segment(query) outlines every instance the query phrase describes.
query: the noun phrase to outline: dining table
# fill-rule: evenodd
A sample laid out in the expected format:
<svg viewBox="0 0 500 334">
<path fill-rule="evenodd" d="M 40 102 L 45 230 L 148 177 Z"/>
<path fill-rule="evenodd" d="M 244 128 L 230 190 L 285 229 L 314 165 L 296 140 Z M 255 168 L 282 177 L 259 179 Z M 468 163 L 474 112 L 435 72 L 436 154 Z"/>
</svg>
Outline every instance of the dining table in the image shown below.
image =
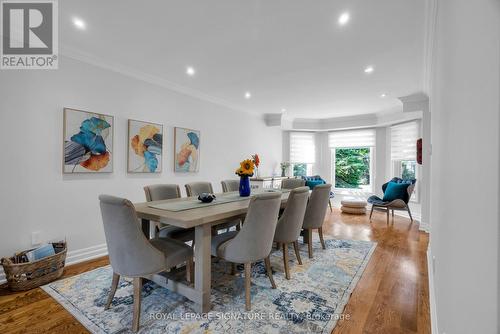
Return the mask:
<svg viewBox="0 0 500 334">
<path fill-rule="evenodd" d="M 165 225 L 170 225 L 186 229 L 194 228 L 194 286 L 187 282 L 176 279 L 167 273 L 152 274 L 149 279 L 171 291 L 177 292 L 195 303 L 195 312 L 206 313 L 210 311 L 211 307 L 210 301 L 211 295 L 211 242 L 213 226 L 238 219 L 244 219 L 250 203 L 251 197 L 258 193 L 273 191 L 281 192 L 281 206 L 285 207 L 289 193 L 289 189 L 268 190 L 253 191 L 250 197 L 240 197 L 238 192 L 229 192 L 216 195 L 216 199 L 211 203 L 203 203 L 196 197 L 190 197 L 139 203 L 134 204 L 138 218 L 141 219 L 142 229 L 146 237 L 150 238 L 150 225 L 155 222 Z"/>
</svg>

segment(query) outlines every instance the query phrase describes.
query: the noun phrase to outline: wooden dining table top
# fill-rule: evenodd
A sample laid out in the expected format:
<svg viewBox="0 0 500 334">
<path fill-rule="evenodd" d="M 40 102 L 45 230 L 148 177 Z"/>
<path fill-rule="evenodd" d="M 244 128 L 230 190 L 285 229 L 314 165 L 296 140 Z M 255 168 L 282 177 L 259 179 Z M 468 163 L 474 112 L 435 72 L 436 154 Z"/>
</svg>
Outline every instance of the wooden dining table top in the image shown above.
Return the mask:
<svg viewBox="0 0 500 334">
<path fill-rule="evenodd" d="M 134 203 L 138 218 L 150 220 L 183 228 L 190 228 L 205 224 L 213 224 L 218 223 L 245 215 L 248 209 L 251 197 L 250 195 L 247 199 L 201 207 L 178 211 L 173 211 L 150 207 L 153 205 L 178 201 L 191 201 L 197 197 L 189 197 L 150 202 Z M 286 204 L 289 195 L 289 191 L 284 191 L 276 190 L 282 192 L 282 205 Z M 215 194 L 218 196 L 224 196 L 224 194 Z"/>
</svg>

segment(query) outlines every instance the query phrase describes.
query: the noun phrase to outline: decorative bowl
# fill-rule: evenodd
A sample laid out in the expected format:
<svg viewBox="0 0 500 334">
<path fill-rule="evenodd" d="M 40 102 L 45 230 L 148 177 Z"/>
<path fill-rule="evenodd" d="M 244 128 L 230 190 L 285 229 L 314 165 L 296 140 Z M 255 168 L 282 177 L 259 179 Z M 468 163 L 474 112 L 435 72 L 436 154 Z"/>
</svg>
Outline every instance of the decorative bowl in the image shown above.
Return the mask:
<svg viewBox="0 0 500 334">
<path fill-rule="evenodd" d="M 199 200 L 204 203 L 211 203 L 217 197 L 213 194 L 209 193 L 202 193 L 198 196 L 198 200 Z"/>
</svg>

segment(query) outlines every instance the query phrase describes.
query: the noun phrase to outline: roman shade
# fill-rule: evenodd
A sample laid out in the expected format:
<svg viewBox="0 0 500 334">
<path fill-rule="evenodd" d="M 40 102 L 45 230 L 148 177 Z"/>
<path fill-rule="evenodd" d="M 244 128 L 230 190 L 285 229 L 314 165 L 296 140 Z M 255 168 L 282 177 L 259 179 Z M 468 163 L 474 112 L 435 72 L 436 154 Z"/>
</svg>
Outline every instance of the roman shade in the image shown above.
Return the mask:
<svg viewBox="0 0 500 334">
<path fill-rule="evenodd" d="M 290 132 L 290 163 L 306 163 L 310 164 L 315 163 L 315 133 L 301 132 Z"/>
<path fill-rule="evenodd" d="M 328 140 L 330 148 L 346 148 L 369 147 L 374 147 L 376 143 L 376 134 L 375 129 L 359 129 L 357 130 L 350 130 L 330 132 L 329 135 L 329 140 Z"/>
<path fill-rule="evenodd" d="M 417 151 L 416 146 L 416 142 L 420 136 L 420 125 L 418 121 L 414 121 L 391 126 L 390 130 L 391 136 L 391 160 L 404 160 L 415 161 Z"/>
</svg>

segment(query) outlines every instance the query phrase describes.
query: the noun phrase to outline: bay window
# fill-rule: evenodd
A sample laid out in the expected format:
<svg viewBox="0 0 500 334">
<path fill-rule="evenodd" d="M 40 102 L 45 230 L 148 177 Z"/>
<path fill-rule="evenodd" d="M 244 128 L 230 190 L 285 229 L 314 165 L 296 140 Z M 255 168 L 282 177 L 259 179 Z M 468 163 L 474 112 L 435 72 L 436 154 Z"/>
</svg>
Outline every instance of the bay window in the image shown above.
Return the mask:
<svg viewBox="0 0 500 334">
<path fill-rule="evenodd" d="M 372 192 L 372 188 L 374 172 L 373 161 L 376 137 L 375 129 L 362 129 L 358 130 L 337 131 L 329 133 L 329 147 L 331 151 L 332 171 L 332 179 L 334 184 L 334 188 L 338 190 L 359 190 L 368 192 Z"/>
</svg>

